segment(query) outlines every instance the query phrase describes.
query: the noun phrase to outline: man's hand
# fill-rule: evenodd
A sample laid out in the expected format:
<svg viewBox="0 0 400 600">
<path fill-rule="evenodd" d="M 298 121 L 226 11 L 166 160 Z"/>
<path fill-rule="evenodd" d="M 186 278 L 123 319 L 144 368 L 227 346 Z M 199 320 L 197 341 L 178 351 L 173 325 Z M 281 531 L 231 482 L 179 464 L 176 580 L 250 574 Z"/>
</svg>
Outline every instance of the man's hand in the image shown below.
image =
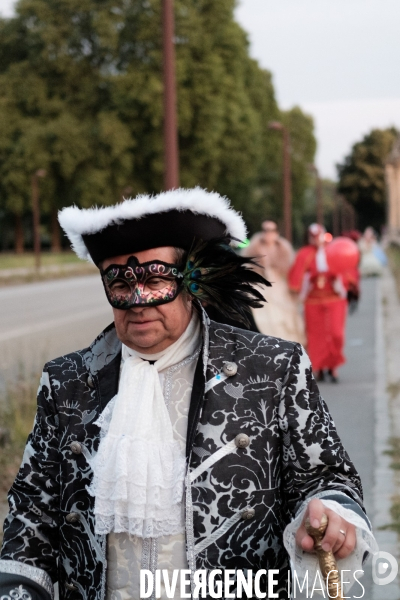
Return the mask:
<svg viewBox="0 0 400 600">
<path fill-rule="evenodd" d="M 309 502 L 303 521 L 296 534 L 296 542 L 305 552 L 312 552 L 314 547 L 314 541 L 307 533 L 305 527 L 305 520 L 309 517 L 311 525 L 316 528 L 320 526 L 320 522 L 323 514 L 327 515 L 329 522 L 322 543 L 323 550 L 328 551 L 333 550 L 336 558 L 340 559 L 345 558 L 354 550 L 356 543 L 356 539 L 355 526 L 343 519 L 333 511 L 325 507 L 319 499 L 314 499 Z"/>
</svg>

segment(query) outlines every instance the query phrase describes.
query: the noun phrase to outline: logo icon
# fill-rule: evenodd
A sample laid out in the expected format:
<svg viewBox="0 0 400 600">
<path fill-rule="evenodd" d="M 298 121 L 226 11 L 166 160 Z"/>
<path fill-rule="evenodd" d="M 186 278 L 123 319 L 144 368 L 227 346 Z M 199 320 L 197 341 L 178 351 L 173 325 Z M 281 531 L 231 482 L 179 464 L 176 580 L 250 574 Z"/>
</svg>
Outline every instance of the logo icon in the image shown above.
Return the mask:
<svg viewBox="0 0 400 600">
<path fill-rule="evenodd" d="M 380 585 L 386 585 L 392 582 L 396 578 L 399 569 L 397 561 L 389 552 L 379 551 L 373 555 L 372 562 L 372 577 L 375 584 Z"/>
</svg>

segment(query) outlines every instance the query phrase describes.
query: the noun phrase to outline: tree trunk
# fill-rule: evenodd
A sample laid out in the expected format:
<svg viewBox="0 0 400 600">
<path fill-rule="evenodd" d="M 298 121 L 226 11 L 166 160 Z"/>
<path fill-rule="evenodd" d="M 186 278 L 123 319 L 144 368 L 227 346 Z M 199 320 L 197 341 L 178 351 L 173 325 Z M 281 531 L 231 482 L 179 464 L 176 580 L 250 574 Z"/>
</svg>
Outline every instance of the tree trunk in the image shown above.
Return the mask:
<svg viewBox="0 0 400 600">
<path fill-rule="evenodd" d="M 57 209 L 53 208 L 51 214 L 51 252 L 61 252 L 61 234 L 60 227 L 58 221 L 58 213 Z"/>
<path fill-rule="evenodd" d="M 21 214 L 16 213 L 15 216 L 15 230 L 14 245 L 16 254 L 20 254 L 24 253 L 24 236 L 22 218 Z"/>
</svg>

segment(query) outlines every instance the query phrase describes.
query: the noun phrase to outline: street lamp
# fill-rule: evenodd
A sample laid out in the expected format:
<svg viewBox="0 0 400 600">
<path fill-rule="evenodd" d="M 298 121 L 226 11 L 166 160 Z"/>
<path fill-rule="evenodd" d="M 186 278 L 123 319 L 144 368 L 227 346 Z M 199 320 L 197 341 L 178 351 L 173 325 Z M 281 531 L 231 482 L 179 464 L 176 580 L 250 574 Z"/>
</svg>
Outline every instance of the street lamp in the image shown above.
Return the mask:
<svg viewBox="0 0 400 600">
<path fill-rule="evenodd" d="M 346 199 L 347 198 L 343 197 L 342 204 L 342 231 L 348 231 L 356 229 L 356 216 L 354 208 Z"/>
<path fill-rule="evenodd" d="M 124 187 L 124 188 L 121 193 L 121 197 L 120 200 L 121 202 L 127 198 L 131 195 L 133 191 L 133 187 L 128 185 L 129 186 Z"/>
<path fill-rule="evenodd" d="M 175 63 L 174 40 L 174 27 L 173 0 L 162 0 L 163 14 L 163 69 L 164 91 L 164 186 L 165 190 L 175 189 L 179 187 L 179 169 L 176 100 Z"/>
<path fill-rule="evenodd" d="M 40 218 L 39 195 L 39 178 L 42 178 L 46 176 L 46 170 L 42 169 L 38 169 L 32 176 L 31 180 L 32 198 L 32 205 L 33 227 L 33 244 L 35 259 L 35 267 L 38 272 L 40 265 L 40 253 L 41 249 L 40 236 Z"/>
<path fill-rule="evenodd" d="M 336 190 L 334 200 L 333 221 L 332 226 L 333 232 L 333 236 L 336 237 L 340 235 L 340 219 L 341 201 L 341 197 Z"/>
<path fill-rule="evenodd" d="M 268 124 L 269 129 L 282 131 L 283 137 L 283 192 L 284 200 L 283 205 L 284 227 L 284 237 L 290 242 L 292 242 L 292 204 L 291 181 L 291 170 L 290 147 L 290 136 L 288 128 L 283 125 L 282 123 L 273 121 Z"/>
<path fill-rule="evenodd" d="M 323 205 L 323 199 L 322 180 L 319 174 L 318 168 L 314 164 L 310 164 L 309 169 L 315 174 L 316 180 L 316 211 L 317 223 L 324 226 Z"/>
</svg>

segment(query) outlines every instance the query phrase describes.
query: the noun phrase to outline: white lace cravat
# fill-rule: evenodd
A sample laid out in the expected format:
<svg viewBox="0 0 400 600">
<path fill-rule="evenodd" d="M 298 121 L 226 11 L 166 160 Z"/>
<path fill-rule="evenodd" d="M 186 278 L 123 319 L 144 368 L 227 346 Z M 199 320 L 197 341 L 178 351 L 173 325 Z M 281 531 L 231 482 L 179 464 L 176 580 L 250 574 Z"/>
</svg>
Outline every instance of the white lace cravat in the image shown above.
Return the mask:
<svg viewBox="0 0 400 600">
<path fill-rule="evenodd" d="M 125 361 L 122 369 L 118 393 L 108 405 L 96 423 L 101 427 L 101 439 L 97 455 L 92 462 L 94 476 L 89 491 L 95 498 L 95 532 L 101 534 L 126 532 L 142 538 L 153 538 L 184 532 L 182 505 L 186 461 L 178 442 L 174 440 L 172 427 L 159 379 L 159 372 L 180 362 L 195 352 L 200 343 L 200 322 L 195 313 L 186 330 L 176 342 L 166 349 L 153 365 L 148 362 L 154 356 L 137 353 L 123 345 L 123 357 Z"/>
</svg>

